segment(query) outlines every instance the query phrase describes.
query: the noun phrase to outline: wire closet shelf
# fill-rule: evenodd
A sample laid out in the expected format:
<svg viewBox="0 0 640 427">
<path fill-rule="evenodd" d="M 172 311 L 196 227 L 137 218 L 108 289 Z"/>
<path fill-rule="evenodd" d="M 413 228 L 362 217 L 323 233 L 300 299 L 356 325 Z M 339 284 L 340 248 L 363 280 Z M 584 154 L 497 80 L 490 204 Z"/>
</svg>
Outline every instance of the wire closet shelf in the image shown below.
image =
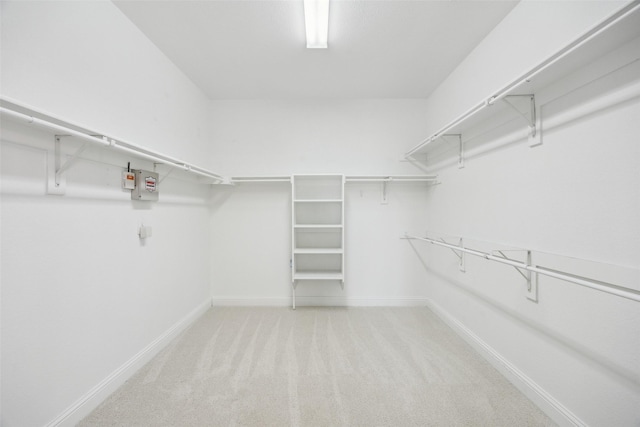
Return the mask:
<svg viewBox="0 0 640 427">
<path fill-rule="evenodd" d="M 92 130 L 72 122 L 38 110 L 6 97 L 0 97 L 0 113 L 4 116 L 26 124 L 39 126 L 64 135 L 71 135 L 91 144 L 127 153 L 143 159 L 170 166 L 189 173 L 212 179 L 214 184 L 227 183 L 228 179 L 209 170 L 160 152 L 117 138 Z"/>
</svg>

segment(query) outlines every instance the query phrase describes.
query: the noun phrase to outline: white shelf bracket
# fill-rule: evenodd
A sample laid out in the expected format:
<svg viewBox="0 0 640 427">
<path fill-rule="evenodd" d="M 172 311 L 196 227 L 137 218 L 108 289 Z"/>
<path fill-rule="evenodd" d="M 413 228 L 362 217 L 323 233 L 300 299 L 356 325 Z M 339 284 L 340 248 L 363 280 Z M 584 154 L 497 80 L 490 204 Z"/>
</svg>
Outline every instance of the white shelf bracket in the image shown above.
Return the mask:
<svg viewBox="0 0 640 427">
<path fill-rule="evenodd" d="M 56 135 L 54 138 L 54 151 L 47 151 L 47 194 L 57 195 L 61 195 L 65 194 L 66 181 L 56 173 L 59 168 L 60 162 L 60 136 Z"/>
<path fill-rule="evenodd" d="M 445 138 L 449 137 L 453 137 L 457 138 L 458 144 L 458 168 L 464 168 L 464 145 L 462 139 L 462 134 L 442 134 L 437 137 L 441 139 L 446 143 L 450 142 Z"/>
<path fill-rule="evenodd" d="M 464 168 L 464 147 L 461 134 L 458 134 L 459 149 L 459 153 L 458 168 Z"/>
<path fill-rule="evenodd" d="M 158 184 L 161 184 L 175 169 L 175 167 L 170 167 L 168 171 L 164 174 L 163 175 L 161 179 L 159 179 Z M 163 164 L 161 163 L 154 163 L 154 172 L 157 172 L 156 169 L 158 165 Z"/>
<path fill-rule="evenodd" d="M 388 204 L 387 191 L 387 185 L 390 180 L 391 179 L 386 179 L 382 181 L 381 186 L 381 195 L 382 193 L 381 200 L 381 204 Z"/>
<path fill-rule="evenodd" d="M 465 272 L 465 254 L 463 251 L 459 251 L 451 248 L 450 249 L 459 260 L 459 269 L 461 272 Z M 460 238 L 458 247 L 463 248 L 463 242 L 462 238 Z M 440 238 L 439 240 L 443 243 L 450 245 L 449 243 L 444 240 L 445 239 Z"/>
<path fill-rule="evenodd" d="M 534 279 L 533 274 L 528 268 L 523 269 L 515 266 L 513 266 L 518 273 L 526 280 L 527 289 L 526 290 L 526 297 L 530 300 L 536 302 L 538 301 L 537 282 L 537 273 Z M 532 267 L 532 255 L 531 250 L 527 250 L 526 261 L 526 267 Z M 497 251 L 505 260 L 514 261 L 506 256 L 503 251 Z"/>
<path fill-rule="evenodd" d="M 61 160 L 60 139 L 64 135 L 59 135 L 61 136 L 56 136 L 56 144 L 55 148 L 57 161 L 59 165 L 56 169 L 56 179 L 58 179 L 62 174 L 65 171 L 73 165 L 78 159 L 80 155 L 88 146 L 87 142 L 83 143 L 76 151 L 64 164 L 60 164 Z"/>
<path fill-rule="evenodd" d="M 63 164 L 62 142 L 62 138 L 72 136 L 70 135 L 55 135 L 53 158 L 49 160 L 49 170 L 53 172 L 50 173 L 48 187 L 48 194 L 52 194 L 61 195 L 65 193 L 66 182 L 63 173 L 76 163 L 80 156 L 86 149 L 89 145 L 88 142 L 84 142 Z M 95 137 L 104 137 L 96 135 L 91 135 Z"/>
<path fill-rule="evenodd" d="M 59 171 L 61 168 L 61 138 L 65 135 L 54 135 L 54 151 L 47 151 L 47 194 L 54 195 L 64 195 L 66 190 L 66 180 Z"/>
<path fill-rule="evenodd" d="M 508 95 L 501 98 L 503 102 L 520 115 L 526 122 L 529 128 L 528 133 L 528 138 L 529 146 L 532 147 L 542 144 L 541 137 L 539 111 L 536 105 L 534 94 L 527 94 L 525 95 Z M 512 98 L 529 98 L 528 106 L 528 112 L 524 112 L 509 100 Z"/>
<path fill-rule="evenodd" d="M 535 100 L 532 96 L 531 106 L 533 113 L 534 121 L 533 119 L 535 133 L 531 134 L 531 132 L 528 137 L 528 142 L 530 147 L 535 147 L 542 144 L 542 118 L 540 110 L 540 107 L 535 105 Z"/>
</svg>

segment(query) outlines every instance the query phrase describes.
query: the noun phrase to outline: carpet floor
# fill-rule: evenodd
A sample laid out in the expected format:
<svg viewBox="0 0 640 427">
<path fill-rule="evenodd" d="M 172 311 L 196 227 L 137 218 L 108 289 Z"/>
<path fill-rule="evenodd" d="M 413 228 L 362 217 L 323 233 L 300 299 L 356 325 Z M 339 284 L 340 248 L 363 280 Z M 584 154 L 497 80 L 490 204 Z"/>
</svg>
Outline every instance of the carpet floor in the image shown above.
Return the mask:
<svg viewBox="0 0 640 427">
<path fill-rule="evenodd" d="M 554 425 L 552 421 L 427 308 L 330 308 L 300 307 L 295 311 L 285 308 L 232 307 L 211 309 L 178 337 L 79 424 L 85 426 L 539 426 Z"/>
</svg>

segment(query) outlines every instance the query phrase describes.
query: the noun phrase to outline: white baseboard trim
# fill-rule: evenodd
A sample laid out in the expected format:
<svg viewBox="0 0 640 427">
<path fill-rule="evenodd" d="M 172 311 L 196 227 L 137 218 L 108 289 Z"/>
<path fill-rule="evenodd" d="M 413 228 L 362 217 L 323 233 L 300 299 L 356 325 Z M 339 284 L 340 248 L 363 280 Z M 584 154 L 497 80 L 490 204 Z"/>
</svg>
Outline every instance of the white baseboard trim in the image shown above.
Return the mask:
<svg viewBox="0 0 640 427">
<path fill-rule="evenodd" d="M 375 306 L 380 307 L 386 306 L 393 307 L 398 307 L 427 306 L 428 299 L 421 297 L 406 297 L 402 298 L 388 297 L 359 297 L 309 296 L 300 296 L 296 298 L 296 306 L 350 306 L 354 307 L 358 306 L 363 307 Z M 291 297 L 277 297 L 273 298 L 267 297 L 219 297 L 213 296 L 213 306 L 260 306 L 287 307 L 292 305 L 292 301 Z"/>
<path fill-rule="evenodd" d="M 585 423 L 550 394 L 495 350 L 469 329 L 440 306 L 429 299 L 426 299 L 427 305 L 431 310 L 477 351 L 495 368 L 528 398 L 533 402 L 548 416 L 555 422 L 561 426 L 574 426 L 587 427 Z"/>
<path fill-rule="evenodd" d="M 105 399 L 118 388 L 145 364 L 155 356 L 179 334 L 195 321 L 211 307 L 211 299 L 207 300 L 201 304 L 176 323 L 161 335 L 95 386 L 57 417 L 48 423 L 46 427 L 63 426 L 74 426 L 90 413 Z"/>
</svg>

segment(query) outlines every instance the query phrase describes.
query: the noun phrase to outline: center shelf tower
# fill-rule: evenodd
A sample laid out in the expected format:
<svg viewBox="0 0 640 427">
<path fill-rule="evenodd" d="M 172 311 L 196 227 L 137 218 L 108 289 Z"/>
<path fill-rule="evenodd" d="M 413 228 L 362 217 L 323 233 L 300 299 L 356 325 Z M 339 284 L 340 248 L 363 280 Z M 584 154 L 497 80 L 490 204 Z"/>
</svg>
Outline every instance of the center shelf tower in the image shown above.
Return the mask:
<svg viewBox="0 0 640 427">
<path fill-rule="evenodd" d="M 295 290 L 300 281 L 329 281 L 338 282 L 344 288 L 344 189 L 345 179 L 344 175 L 293 175 L 291 180 L 292 186 L 292 253 L 291 257 L 292 277 L 292 302 L 294 310 L 296 306 L 296 299 Z"/>
</svg>

